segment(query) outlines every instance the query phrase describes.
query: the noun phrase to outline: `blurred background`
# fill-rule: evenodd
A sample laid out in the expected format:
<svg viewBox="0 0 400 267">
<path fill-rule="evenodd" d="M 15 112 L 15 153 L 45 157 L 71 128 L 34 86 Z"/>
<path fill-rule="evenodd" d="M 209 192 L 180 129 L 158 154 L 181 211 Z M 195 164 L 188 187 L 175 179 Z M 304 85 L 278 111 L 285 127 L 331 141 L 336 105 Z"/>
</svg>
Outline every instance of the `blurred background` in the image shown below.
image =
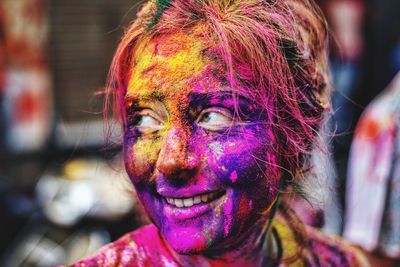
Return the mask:
<svg viewBox="0 0 400 267">
<path fill-rule="evenodd" d="M 126 25 L 134 18 L 138 7 L 136 1 L 120 0 L 71 0 L 67 1 L 25 0 L 0 0 L 0 215 L 0 266 L 54 266 L 61 263 L 71 263 L 140 225 L 140 218 L 136 216 L 131 185 L 127 181 L 118 152 L 120 147 L 112 142 L 112 137 L 104 134 L 102 109 L 103 99 L 102 92 L 113 53 Z M 119 135 L 116 126 L 115 138 Z"/>
<path fill-rule="evenodd" d="M 143 1 L 127 0 L 0 0 L 0 266 L 51 266 L 71 263 L 146 222 L 140 207 L 135 201 L 134 193 L 123 169 L 118 142 L 120 134 L 116 125 L 110 137 L 104 129 L 102 109 L 104 86 L 112 56 L 125 28 L 134 18 Z M 374 258 L 397 264 L 400 257 L 400 136 L 400 79 L 395 77 L 400 68 L 400 0 L 319 0 L 318 3 L 327 17 L 331 33 L 330 65 L 333 77 L 332 111 L 327 118 L 329 153 L 327 161 L 332 163 L 328 170 L 316 153 L 317 165 L 325 166 L 320 171 L 328 175 L 309 190 L 310 195 L 319 195 L 310 203 L 299 198 L 294 207 L 306 223 L 319 227 L 328 232 L 342 235 L 351 242 L 360 246 Z M 354 229 L 364 229 L 361 233 Z"/>
</svg>

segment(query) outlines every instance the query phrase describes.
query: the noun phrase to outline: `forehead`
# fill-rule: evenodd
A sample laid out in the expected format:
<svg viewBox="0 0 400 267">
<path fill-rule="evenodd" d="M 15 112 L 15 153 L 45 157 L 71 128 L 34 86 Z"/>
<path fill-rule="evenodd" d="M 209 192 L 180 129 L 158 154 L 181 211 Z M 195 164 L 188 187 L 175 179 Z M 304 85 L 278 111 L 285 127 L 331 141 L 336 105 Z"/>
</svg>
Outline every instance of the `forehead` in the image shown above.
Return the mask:
<svg viewBox="0 0 400 267">
<path fill-rule="evenodd" d="M 166 98 L 170 97 L 177 98 L 186 96 L 194 92 L 205 93 L 218 91 L 223 85 L 222 78 L 222 66 L 205 53 L 210 50 L 203 38 L 193 35 L 189 35 L 181 33 L 175 33 L 176 34 L 158 36 L 149 40 L 144 40 L 140 42 L 134 55 L 134 63 L 126 94 L 129 97 L 137 98 L 150 96 L 155 94 L 160 95 Z"/>
</svg>

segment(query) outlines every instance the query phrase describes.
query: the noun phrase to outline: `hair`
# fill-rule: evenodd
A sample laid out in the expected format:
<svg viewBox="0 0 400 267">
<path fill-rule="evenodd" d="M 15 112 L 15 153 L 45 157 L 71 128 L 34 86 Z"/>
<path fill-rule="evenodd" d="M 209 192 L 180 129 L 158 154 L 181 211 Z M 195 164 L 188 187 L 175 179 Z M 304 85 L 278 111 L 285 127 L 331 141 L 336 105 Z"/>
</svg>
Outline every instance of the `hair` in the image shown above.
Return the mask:
<svg viewBox="0 0 400 267">
<path fill-rule="evenodd" d="M 123 115 L 123 101 L 134 60 L 133 56 L 136 48 L 142 39 L 148 40 L 158 35 L 180 32 L 189 33 L 200 24 L 205 38 L 219 47 L 219 55 L 231 77 L 236 77 L 248 89 L 245 93 L 258 104 L 268 110 L 265 114 L 270 114 L 269 123 L 278 143 L 275 154 L 279 156 L 280 167 L 291 177 L 301 176 L 309 169 L 308 162 L 312 148 L 317 144 L 316 135 L 322 122 L 324 110 L 327 106 L 330 82 L 327 64 L 327 27 L 320 11 L 313 2 L 306 0 L 251 0 L 247 1 L 233 0 L 177 0 L 173 1 L 160 0 L 148 2 L 138 14 L 137 18 L 128 28 L 117 49 L 110 69 L 106 105 L 107 109 L 112 98 L 114 115 L 121 119 Z M 234 82 L 233 78 L 228 81 Z"/>
<path fill-rule="evenodd" d="M 321 11 L 312 0 L 171 0 L 157 0 L 147 2 L 138 14 L 137 18 L 126 31 L 116 51 L 109 74 L 108 91 L 105 107 L 109 107 L 112 102 L 114 114 L 123 120 L 123 101 L 129 79 L 135 60 L 133 56 L 141 41 L 147 41 L 160 35 L 181 32 L 189 34 L 200 26 L 202 36 L 218 49 L 218 58 L 223 64 L 228 74 L 230 83 L 239 82 L 244 88 L 248 88 L 244 94 L 265 109 L 271 129 L 278 143 L 274 148 L 280 165 L 288 180 L 303 177 L 310 169 L 310 157 L 312 150 L 317 145 L 317 135 L 324 117 L 324 112 L 328 107 L 328 96 L 330 92 L 330 78 L 327 63 L 327 26 Z"/>
</svg>

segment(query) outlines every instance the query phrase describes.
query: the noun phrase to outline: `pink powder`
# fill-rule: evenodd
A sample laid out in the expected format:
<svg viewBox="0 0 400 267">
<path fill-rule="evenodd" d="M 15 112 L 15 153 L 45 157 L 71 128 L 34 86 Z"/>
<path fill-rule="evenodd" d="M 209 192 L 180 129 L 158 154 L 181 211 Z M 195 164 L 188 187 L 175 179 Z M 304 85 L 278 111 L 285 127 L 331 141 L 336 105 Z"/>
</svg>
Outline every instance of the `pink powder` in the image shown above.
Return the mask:
<svg viewBox="0 0 400 267">
<path fill-rule="evenodd" d="M 231 228 L 233 218 L 232 217 L 233 209 L 233 205 L 232 201 L 228 201 L 227 205 L 225 207 L 225 214 L 227 214 L 226 218 L 226 222 L 224 228 L 225 237 L 226 236 L 228 236 L 230 228 Z M 235 173 L 236 175 L 236 172 Z M 237 178 L 237 175 L 236 176 Z"/>
<path fill-rule="evenodd" d="M 230 176 L 230 179 L 234 184 L 237 180 L 238 176 L 236 172 L 237 171 L 233 171 Z"/>
</svg>

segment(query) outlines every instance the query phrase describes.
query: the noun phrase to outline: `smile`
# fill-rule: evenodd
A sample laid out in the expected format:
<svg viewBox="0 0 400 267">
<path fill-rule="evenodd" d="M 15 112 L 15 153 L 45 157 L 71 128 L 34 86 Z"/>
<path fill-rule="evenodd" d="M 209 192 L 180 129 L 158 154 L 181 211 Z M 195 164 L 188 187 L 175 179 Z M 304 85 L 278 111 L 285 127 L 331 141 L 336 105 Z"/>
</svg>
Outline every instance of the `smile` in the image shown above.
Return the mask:
<svg viewBox="0 0 400 267">
<path fill-rule="evenodd" d="M 167 203 L 178 208 L 187 207 L 191 207 L 195 205 L 206 203 L 209 203 L 219 198 L 226 193 L 222 191 L 223 192 L 214 192 L 202 194 L 187 198 L 172 198 L 166 197 L 165 199 Z"/>
</svg>

